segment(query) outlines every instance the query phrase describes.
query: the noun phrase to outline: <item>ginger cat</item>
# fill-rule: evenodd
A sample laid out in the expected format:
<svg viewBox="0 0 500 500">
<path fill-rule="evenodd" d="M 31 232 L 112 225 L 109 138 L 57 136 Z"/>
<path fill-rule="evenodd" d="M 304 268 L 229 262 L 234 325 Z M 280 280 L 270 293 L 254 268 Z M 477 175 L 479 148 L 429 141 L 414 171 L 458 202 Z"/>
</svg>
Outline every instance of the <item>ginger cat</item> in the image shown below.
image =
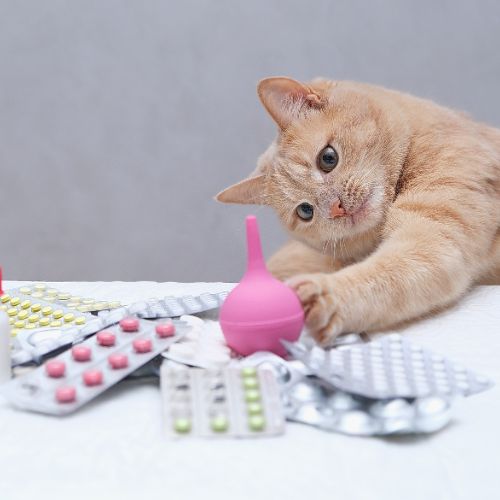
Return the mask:
<svg viewBox="0 0 500 500">
<path fill-rule="evenodd" d="M 274 275 L 288 282 L 296 291 L 305 309 L 307 327 L 318 342 L 327 346 L 341 333 L 383 329 L 441 308 L 457 300 L 475 283 L 500 283 L 500 130 L 473 121 L 462 114 L 416 97 L 374 86 L 352 82 L 319 80 L 304 84 L 288 78 L 277 77 L 263 80 L 258 84 L 258 95 L 279 129 L 278 136 L 259 160 L 257 169 L 249 178 L 220 192 L 215 199 L 226 203 L 265 204 L 273 207 L 293 239 L 270 259 L 269 266 Z"/>
</svg>

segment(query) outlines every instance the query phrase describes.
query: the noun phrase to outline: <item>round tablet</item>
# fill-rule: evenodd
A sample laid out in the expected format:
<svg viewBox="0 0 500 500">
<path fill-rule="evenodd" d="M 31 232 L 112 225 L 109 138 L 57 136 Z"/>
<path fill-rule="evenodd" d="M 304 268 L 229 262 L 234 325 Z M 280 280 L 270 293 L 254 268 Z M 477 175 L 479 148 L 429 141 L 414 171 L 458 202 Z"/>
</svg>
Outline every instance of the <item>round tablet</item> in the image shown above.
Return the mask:
<svg viewBox="0 0 500 500">
<path fill-rule="evenodd" d="M 30 308 L 31 304 L 31 301 L 27 300 L 21 302 L 20 306 L 22 309 L 26 309 Z"/>
<path fill-rule="evenodd" d="M 52 307 L 48 306 L 46 306 L 41 309 L 41 313 L 45 316 L 47 316 L 51 314 L 53 310 Z"/>
<path fill-rule="evenodd" d="M 39 319 L 39 315 L 35 314 L 31 314 L 33 315 L 29 316 L 28 320 L 30 323 L 34 323 L 38 321 Z"/>
<path fill-rule="evenodd" d="M 133 345 L 134 350 L 138 353 L 146 353 L 151 351 L 152 349 L 152 341 L 149 339 L 142 338 L 144 339 L 138 339 L 134 340 Z"/>
<path fill-rule="evenodd" d="M 121 306 L 121 303 L 118 301 L 114 301 L 109 303 L 109 308 L 112 309 L 117 308 Z"/>
<path fill-rule="evenodd" d="M 191 428 L 191 422 L 189 419 L 185 418 L 178 418 L 174 420 L 174 425 L 173 423 L 174 430 L 178 433 L 186 433 L 190 432 Z"/>
<path fill-rule="evenodd" d="M 115 353 L 111 354 L 108 358 L 109 365 L 114 369 L 122 369 L 127 367 L 128 365 L 128 358 L 125 354 Z"/>
<path fill-rule="evenodd" d="M 114 333 L 110 331 L 104 330 L 99 332 L 98 332 L 96 336 L 97 342 L 102 346 L 112 346 L 114 345 L 116 341 L 116 337 Z"/>
<path fill-rule="evenodd" d="M 54 297 L 58 295 L 58 290 L 54 289 L 48 289 L 46 292 L 46 294 L 50 297 Z"/>
<path fill-rule="evenodd" d="M 257 371 L 255 367 L 249 366 L 245 366 L 247 367 L 243 367 L 241 371 L 241 375 L 244 377 L 255 377 L 257 373 Z"/>
<path fill-rule="evenodd" d="M 69 293 L 63 292 L 61 294 L 60 292 L 57 296 L 58 299 L 61 300 L 66 301 L 64 300 L 69 300 L 71 296 Z"/>
<path fill-rule="evenodd" d="M 123 318 L 119 323 L 121 328 L 124 332 L 135 332 L 139 330 L 139 328 L 140 324 L 138 319 L 133 317 Z"/>
<path fill-rule="evenodd" d="M 245 392 L 245 398 L 246 402 L 255 402 L 260 400 L 260 394 L 259 390 L 255 389 L 250 389 L 246 391 Z"/>
<path fill-rule="evenodd" d="M 27 287 L 21 287 L 20 290 L 21 293 L 27 295 L 31 294 L 31 288 Z"/>
<path fill-rule="evenodd" d="M 263 410 L 261 403 L 257 402 L 251 402 L 247 404 L 247 412 L 251 415 L 261 414 Z"/>
<path fill-rule="evenodd" d="M 62 310 L 58 309 L 53 312 L 53 318 L 55 319 L 59 319 L 63 317 L 64 316 L 64 312 Z"/>
<path fill-rule="evenodd" d="M 224 415 L 220 415 L 215 417 L 211 420 L 211 427 L 214 432 L 223 432 L 227 431 L 229 426 L 229 422 L 226 416 Z"/>
<path fill-rule="evenodd" d="M 25 322 L 20 320 L 13 322 L 14 327 L 17 328 L 21 329 L 24 328 L 25 324 Z"/>
<path fill-rule="evenodd" d="M 81 345 L 72 347 L 72 356 L 75 361 L 84 362 L 89 361 L 91 358 L 91 350 L 89 347 Z"/>
<path fill-rule="evenodd" d="M 50 324 L 51 327 L 60 327 L 62 326 L 62 322 L 59 320 L 54 320 L 56 321 L 52 321 Z"/>
<path fill-rule="evenodd" d="M 42 308 L 41 304 L 37 303 L 36 303 L 31 306 L 32 313 L 33 312 L 40 312 Z"/>
<path fill-rule="evenodd" d="M 43 293 L 38 291 L 37 291 L 33 293 L 32 292 L 32 297 L 35 298 L 39 298 L 43 297 Z"/>
<path fill-rule="evenodd" d="M 261 415 L 251 415 L 248 420 L 248 425 L 251 431 L 260 431 L 264 430 L 265 426 L 265 420 L 263 416 Z"/>
<path fill-rule="evenodd" d="M 48 296 L 43 297 L 44 296 L 41 294 L 38 296 L 43 298 L 44 301 L 49 302 L 54 302 L 56 299 L 56 297 Z M 35 294 L 33 294 L 33 297 L 35 297 Z"/>
<path fill-rule="evenodd" d="M 76 397 L 76 391 L 75 387 L 71 386 L 62 386 L 57 388 L 56 393 L 56 400 L 60 403 L 69 403 L 75 401 Z"/>
<path fill-rule="evenodd" d="M 258 388 L 259 384 L 257 378 L 253 377 L 245 377 L 243 380 L 243 385 L 245 389 L 254 389 Z"/>
<path fill-rule="evenodd" d="M 21 301 L 19 297 L 15 297 L 11 298 L 10 302 L 12 306 L 16 306 L 20 304 Z"/>
<path fill-rule="evenodd" d="M 20 311 L 17 316 L 19 320 L 24 320 L 29 316 L 29 312 L 25 310 L 21 311 Z"/>
<path fill-rule="evenodd" d="M 36 323 L 27 323 L 25 326 L 26 329 L 33 329 L 37 327 Z"/>
<path fill-rule="evenodd" d="M 44 290 L 46 289 L 46 285 L 43 283 L 38 283 L 34 285 L 34 289 L 37 290 L 42 291 L 40 290 Z"/>
<path fill-rule="evenodd" d="M 81 325 L 85 324 L 86 320 L 85 317 L 81 316 L 75 319 L 75 324 L 77 325 Z"/>
<path fill-rule="evenodd" d="M 40 326 L 46 327 L 44 326 L 49 326 L 50 322 L 50 319 L 46 317 L 42 317 L 39 322 Z"/>
<path fill-rule="evenodd" d="M 79 302 L 71 301 L 66 304 L 66 307 L 71 308 L 69 309 L 73 309 L 76 308 L 79 304 Z"/>
<path fill-rule="evenodd" d="M 17 310 L 16 308 L 11 308 L 7 310 L 7 315 L 11 317 L 16 316 L 18 311 Z"/>
<path fill-rule="evenodd" d="M 3 311 L 7 311 L 7 306 L 3 304 L 1 305 L 0 306 L 0 310 Z"/>
<path fill-rule="evenodd" d="M 50 360 L 45 363 L 45 370 L 47 375 L 52 378 L 59 378 L 64 376 L 66 367 L 64 362 L 59 360 Z"/>
<path fill-rule="evenodd" d="M 88 370 L 83 373 L 82 377 L 85 384 L 85 385 L 90 386 L 94 386 L 102 384 L 103 380 L 103 374 L 101 370 L 93 369 L 92 370 Z"/>
<path fill-rule="evenodd" d="M 76 316 L 72 313 L 68 313 L 63 316 L 64 322 L 69 323 L 73 321 L 74 321 L 75 317 Z"/>
<path fill-rule="evenodd" d="M 158 337 L 163 338 L 169 337 L 174 335 L 175 333 L 175 327 L 172 322 L 163 322 L 165 323 L 160 323 L 156 325 L 155 330 Z"/>
<path fill-rule="evenodd" d="M 83 306 L 78 306 L 76 309 L 80 312 L 88 312 L 88 306 L 82 305 Z"/>
<path fill-rule="evenodd" d="M 9 296 L 11 295 L 5 294 L 3 295 L 2 295 L 0 299 L 2 303 L 6 303 L 10 301 L 11 297 Z"/>
</svg>

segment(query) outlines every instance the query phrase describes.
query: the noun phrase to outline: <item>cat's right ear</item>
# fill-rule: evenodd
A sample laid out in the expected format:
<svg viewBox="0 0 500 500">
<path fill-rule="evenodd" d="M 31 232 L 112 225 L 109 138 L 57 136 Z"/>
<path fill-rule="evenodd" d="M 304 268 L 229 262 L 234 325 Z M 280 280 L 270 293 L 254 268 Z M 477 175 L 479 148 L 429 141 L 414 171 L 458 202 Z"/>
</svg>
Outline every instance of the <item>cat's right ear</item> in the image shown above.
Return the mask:
<svg viewBox="0 0 500 500">
<path fill-rule="evenodd" d="M 215 200 L 225 203 L 250 204 L 255 204 L 259 205 L 264 204 L 264 191 L 265 175 L 259 175 L 244 180 L 227 188 L 216 195 Z"/>
<path fill-rule="evenodd" d="M 320 95 L 309 87 L 295 80 L 285 77 L 271 77 L 260 81 L 257 88 L 258 95 L 262 103 L 270 115 L 283 131 L 289 124 L 301 114 L 313 108 L 320 108 L 324 104 Z"/>
</svg>

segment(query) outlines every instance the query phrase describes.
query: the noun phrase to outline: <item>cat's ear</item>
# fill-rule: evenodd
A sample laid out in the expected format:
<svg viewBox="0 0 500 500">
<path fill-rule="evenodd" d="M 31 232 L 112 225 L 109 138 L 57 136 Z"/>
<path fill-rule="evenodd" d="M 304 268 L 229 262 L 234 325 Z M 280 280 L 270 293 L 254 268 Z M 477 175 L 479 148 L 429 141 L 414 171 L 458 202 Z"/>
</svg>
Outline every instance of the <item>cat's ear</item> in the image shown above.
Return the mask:
<svg viewBox="0 0 500 500">
<path fill-rule="evenodd" d="M 273 119 L 283 131 L 291 122 L 301 114 L 313 108 L 318 109 L 324 105 L 324 101 L 319 94 L 309 87 L 295 80 L 285 77 L 271 77 L 260 81 L 257 88 L 258 95 L 262 103 Z"/>
<path fill-rule="evenodd" d="M 216 195 L 215 199 L 220 202 L 226 203 L 249 204 L 258 204 L 256 205 L 264 204 L 264 193 L 265 175 L 259 175 L 244 180 L 227 188 Z"/>
</svg>

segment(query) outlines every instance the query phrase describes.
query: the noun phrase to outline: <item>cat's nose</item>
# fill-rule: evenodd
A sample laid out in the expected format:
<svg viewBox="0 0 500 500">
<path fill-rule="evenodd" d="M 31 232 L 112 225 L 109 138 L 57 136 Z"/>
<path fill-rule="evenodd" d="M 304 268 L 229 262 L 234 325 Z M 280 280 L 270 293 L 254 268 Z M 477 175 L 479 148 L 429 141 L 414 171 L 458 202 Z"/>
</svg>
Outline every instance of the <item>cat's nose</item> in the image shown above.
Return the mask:
<svg viewBox="0 0 500 500">
<path fill-rule="evenodd" d="M 343 217 L 346 213 L 343 207 L 342 206 L 340 199 L 336 198 L 332 203 L 330 207 L 330 218 Z"/>
</svg>

